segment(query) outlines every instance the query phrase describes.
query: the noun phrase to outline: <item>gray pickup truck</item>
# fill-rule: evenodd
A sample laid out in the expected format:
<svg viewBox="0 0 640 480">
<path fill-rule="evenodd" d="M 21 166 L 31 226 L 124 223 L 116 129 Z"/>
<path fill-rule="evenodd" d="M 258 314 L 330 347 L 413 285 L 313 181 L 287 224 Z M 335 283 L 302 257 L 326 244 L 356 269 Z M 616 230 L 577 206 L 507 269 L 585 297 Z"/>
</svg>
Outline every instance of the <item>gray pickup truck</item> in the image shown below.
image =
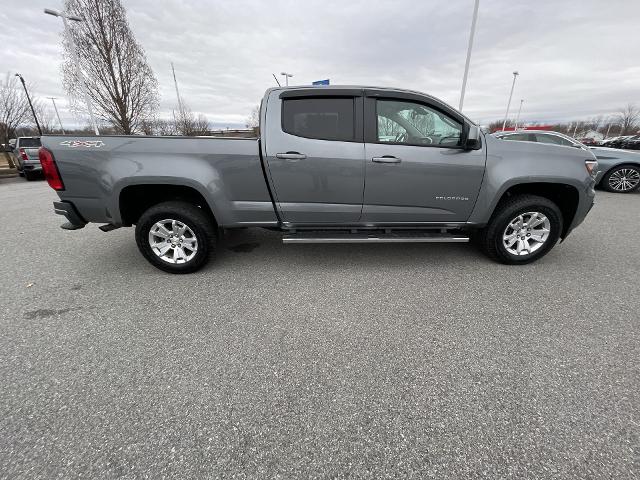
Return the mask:
<svg viewBox="0 0 640 480">
<path fill-rule="evenodd" d="M 397 89 L 338 86 L 274 88 L 267 91 L 261 103 L 260 138 L 232 138 L 117 136 L 77 137 L 43 136 L 40 158 L 46 178 L 61 198 L 54 204 L 55 212 L 68 218 L 64 229 L 81 229 L 88 222 L 104 223 L 102 230 L 135 225 L 135 238 L 140 251 L 154 266 L 172 273 L 189 273 L 203 266 L 215 250 L 218 238 L 225 229 L 260 227 L 282 231 L 284 243 L 465 242 L 473 239 L 492 259 L 509 264 L 525 264 L 540 258 L 584 220 L 593 203 L 597 162 L 588 152 L 545 144 L 507 142 L 482 133 L 473 122 L 442 101 L 422 93 Z"/>
</svg>

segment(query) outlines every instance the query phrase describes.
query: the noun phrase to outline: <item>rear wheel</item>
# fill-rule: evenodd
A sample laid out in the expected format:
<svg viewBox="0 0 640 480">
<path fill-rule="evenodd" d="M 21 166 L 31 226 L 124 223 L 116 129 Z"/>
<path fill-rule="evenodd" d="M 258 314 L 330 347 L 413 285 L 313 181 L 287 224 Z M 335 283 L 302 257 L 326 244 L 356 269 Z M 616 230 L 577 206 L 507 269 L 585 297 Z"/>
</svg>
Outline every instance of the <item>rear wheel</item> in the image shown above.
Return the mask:
<svg viewBox="0 0 640 480">
<path fill-rule="evenodd" d="M 28 181 L 32 181 L 35 179 L 35 175 L 32 172 L 24 171 L 24 178 Z"/>
<path fill-rule="evenodd" d="M 558 241 L 562 227 L 562 215 L 556 204 L 546 198 L 532 195 L 520 195 L 511 198 L 498 206 L 487 226 L 481 233 L 480 245 L 489 257 L 499 262 L 507 264 L 525 264 L 533 262 L 548 253 Z"/>
<path fill-rule="evenodd" d="M 205 265 L 213 254 L 215 249 L 216 229 L 208 214 L 200 208 L 187 202 L 173 201 L 159 204 L 152 207 L 142 214 L 136 226 L 136 242 L 140 251 L 149 262 L 161 270 L 172 273 L 191 273 Z"/>
<path fill-rule="evenodd" d="M 623 165 L 614 168 L 605 175 L 602 181 L 602 186 L 608 191 L 618 193 L 629 193 L 637 190 L 640 186 L 640 167 L 633 165 Z"/>
</svg>

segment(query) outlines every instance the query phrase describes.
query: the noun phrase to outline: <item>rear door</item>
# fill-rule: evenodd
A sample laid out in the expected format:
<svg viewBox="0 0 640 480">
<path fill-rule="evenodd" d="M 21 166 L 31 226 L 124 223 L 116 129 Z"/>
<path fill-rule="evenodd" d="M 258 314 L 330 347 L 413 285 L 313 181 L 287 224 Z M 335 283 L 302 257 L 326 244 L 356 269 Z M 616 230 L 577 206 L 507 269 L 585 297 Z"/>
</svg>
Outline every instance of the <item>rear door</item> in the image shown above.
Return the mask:
<svg viewBox="0 0 640 480">
<path fill-rule="evenodd" d="M 283 221 L 294 224 L 353 223 L 358 221 L 361 214 L 364 184 L 364 160 L 362 91 L 355 89 L 293 89 L 271 91 L 267 105 L 266 131 L 263 138 L 265 158 L 274 195 Z"/>
<path fill-rule="evenodd" d="M 478 150 L 464 150 L 462 145 L 465 128 L 463 117 L 443 104 L 411 94 L 394 96 L 389 92 L 368 94 L 365 100 L 365 132 L 366 184 L 361 222 L 384 223 L 463 222 L 467 220 L 474 206 L 484 174 L 486 151 L 484 145 Z"/>
</svg>

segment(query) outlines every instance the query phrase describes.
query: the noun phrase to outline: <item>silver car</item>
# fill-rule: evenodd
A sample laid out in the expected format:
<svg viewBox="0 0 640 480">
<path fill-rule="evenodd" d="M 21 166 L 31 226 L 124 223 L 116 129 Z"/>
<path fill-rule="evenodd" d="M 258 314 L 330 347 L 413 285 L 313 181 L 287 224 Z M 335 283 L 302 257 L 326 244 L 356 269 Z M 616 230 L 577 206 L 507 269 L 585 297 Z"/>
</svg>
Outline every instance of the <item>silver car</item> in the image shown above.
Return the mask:
<svg viewBox="0 0 640 480">
<path fill-rule="evenodd" d="M 590 151 L 597 159 L 599 169 L 596 180 L 601 187 L 611 192 L 622 193 L 629 193 L 637 190 L 640 186 L 640 152 L 597 146 L 589 147 L 564 134 L 549 131 L 521 130 L 523 131 L 497 132 L 492 135 L 504 140 L 523 141 L 551 144 L 575 148 L 579 148 Z"/>
<path fill-rule="evenodd" d="M 30 181 L 36 178 L 36 176 L 41 174 L 42 168 L 39 159 L 38 151 L 41 145 L 40 137 L 19 137 L 16 141 L 15 146 L 13 151 L 14 161 L 20 176 L 24 176 L 26 180 Z"/>
</svg>

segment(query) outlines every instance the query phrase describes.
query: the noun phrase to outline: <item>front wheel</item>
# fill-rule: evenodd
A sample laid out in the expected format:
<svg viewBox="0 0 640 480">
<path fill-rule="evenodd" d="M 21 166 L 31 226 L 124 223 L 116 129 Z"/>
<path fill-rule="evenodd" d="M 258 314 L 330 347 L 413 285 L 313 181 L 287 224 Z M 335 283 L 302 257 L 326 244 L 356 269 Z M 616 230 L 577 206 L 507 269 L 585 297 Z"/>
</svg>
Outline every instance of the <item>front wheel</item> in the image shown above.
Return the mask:
<svg viewBox="0 0 640 480">
<path fill-rule="evenodd" d="M 618 193 L 630 193 L 636 190 L 640 187 L 640 167 L 632 165 L 623 165 L 614 168 L 605 175 L 602 181 L 602 186 L 608 191 Z"/>
<path fill-rule="evenodd" d="M 532 195 L 520 195 L 511 198 L 498 206 L 487 226 L 482 232 L 480 243 L 482 248 L 489 257 L 499 262 L 507 264 L 525 264 L 530 263 L 540 258 L 550 251 L 559 239 L 563 221 L 561 212 L 555 203 L 546 198 Z"/>
<path fill-rule="evenodd" d="M 173 201 L 159 204 L 152 207 L 142 214 L 136 226 L 135 234 L 137 246 L 145 258 L 156 267 L 166 272 L 179 274 L 194 272 L 206 264 L 215 251 L 216 232 L 214 224 L 207 213 L 197 206 L 185 202 Z"/>
</svg>

